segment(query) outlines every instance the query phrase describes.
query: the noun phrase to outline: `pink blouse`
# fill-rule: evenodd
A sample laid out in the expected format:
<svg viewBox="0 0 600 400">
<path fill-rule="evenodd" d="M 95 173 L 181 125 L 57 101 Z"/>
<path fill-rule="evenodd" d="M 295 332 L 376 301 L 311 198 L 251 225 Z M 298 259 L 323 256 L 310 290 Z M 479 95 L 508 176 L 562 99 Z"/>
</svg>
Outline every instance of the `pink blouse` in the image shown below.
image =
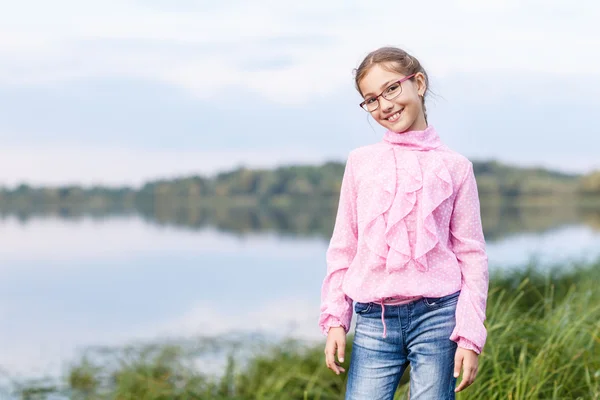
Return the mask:
<svg viewBox="0 0 600 400">
<path fill-rule="evenodd" d="M 484 323 L 489 280 L 485 241 L 482 229 L 478 194 L 472 163 L 466 158 L 444 145 L 433 127 L 429 126 L 423 131 L 413 131 L 402 133 L 386 132 L 381 142 L 361 147 L 350 152 L 343 176 L 335 225 L 326 255 L 327 273 L 322 286 L 320 328 L 325 335 L 331 327 L 342 326 L 348 331 L 352 320 L 352 302 L 381 302 L 388 298 L 403 298 L 415 296 L 441 297 L 461 290 L 456 309 L 456 325 L 449 339 L 457 342 L 458 346 L 480 352 L 485 344 L 487 333 Z"/>
</svg>

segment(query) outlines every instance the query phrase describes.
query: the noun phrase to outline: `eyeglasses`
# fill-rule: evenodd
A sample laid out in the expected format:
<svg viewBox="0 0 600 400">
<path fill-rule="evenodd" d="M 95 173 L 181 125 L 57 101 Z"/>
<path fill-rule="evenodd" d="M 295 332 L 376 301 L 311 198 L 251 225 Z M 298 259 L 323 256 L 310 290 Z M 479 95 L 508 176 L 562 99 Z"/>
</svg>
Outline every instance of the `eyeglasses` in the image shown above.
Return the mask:
<svg viewBox="0 0 600 400">
<path fill-rule="evenodd" d="M 405 77 L 399 80 L 392 83 L 383 91 L 378 95 L 367 99 L 359 104 L 361 108 L 368 112 L 373 112 L 379 107 L 379 103 L 378 98 L 381 96 L 387 100 L 391 100 L 399 96 L 402 92 L 402 88 L 401 83 L 405 81 L 410 79 L 416 75 L 416 73 Z"/>
</svg>

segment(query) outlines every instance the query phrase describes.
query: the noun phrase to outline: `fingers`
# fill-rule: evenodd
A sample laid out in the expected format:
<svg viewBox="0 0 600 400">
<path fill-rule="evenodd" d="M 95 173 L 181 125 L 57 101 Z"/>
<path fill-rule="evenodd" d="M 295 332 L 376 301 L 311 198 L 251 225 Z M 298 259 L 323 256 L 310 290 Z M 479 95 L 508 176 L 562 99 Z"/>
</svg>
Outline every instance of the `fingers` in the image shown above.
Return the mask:
<svg viewBox="0 0 600 400">
<path fill-rule="evenodd" d="M 477 369 L 472 367 L 465 367 L 464 371 L 463 369 L 463 374 L 462 379 L 459 385 L 455 390 L 455 392 L 458 392 L 466 388 L 471 385 L 474 381 L 477 374 Z"/>
<path fill-rule="evenodd" d="M 471 385 L 474 381 L 477 374 L 477 365 L 474 365 L 465 360 L 465 358 L 461 356 L 457 356 L 455 360 L 455 365 L 454 376 L 458 378 L 458 376 L 462 367 L 463 374 L 459 386 L 455 388 L 455 392 L 459 392 L 464 389 Z"/>
<path fill-rule="evenodd" d="M 345 350 L 345 341 L 337 340 L 338 341 L 332 340 L 327 342 L 325 350 L 326 366 L 338 375 L 342 372 L 345 372 L 345 368 L 341 367 L 339 363 L 335 361 L 335 354 L 337 348 L 339 361 L 343 363 L 343 358 Z"/>
<path fill-rule="evenodd" d="M 457 351 L 455 356 L 454 365 L 454 376 L 456 379 L 459 375 L 461 370 L 464 357 L 460 351 Z"/>
<path fill-rule="evenodd" d="M 345 350 L 345 344 L 341 343 L 340 342 L 337 348 L 339 362 L 342 363 L 344 362 Z"/>
<path fill-rule="evenodd" d="M 345 340 L 343 340 L 338 342 L 338 348 L 337 346 L 338 352 L 338 368 L 341 372 L 345 372 L 344 368 L 339 365 L 344 362 L 345 348 Z"/>
<path fill-rule="evenodd" d="M 325 349 L 325 359 L 327 367 L 333 371 L 337 374 L 339 374 L 339 369 L 338 371 L 337 366 L 335 363 L 335 342 L 333 341 L 328 340 Z"/>
<path fill-rule="evenodd" d="M 345 369 L 339 365 L 340 364 L 335 361 L 335 357 L 333 352 L 331 353 L 326 354 L 326 364 L 329 369 L 330 369 L 338 375 L 343 372 L 345 372 Z"/>
</svg>

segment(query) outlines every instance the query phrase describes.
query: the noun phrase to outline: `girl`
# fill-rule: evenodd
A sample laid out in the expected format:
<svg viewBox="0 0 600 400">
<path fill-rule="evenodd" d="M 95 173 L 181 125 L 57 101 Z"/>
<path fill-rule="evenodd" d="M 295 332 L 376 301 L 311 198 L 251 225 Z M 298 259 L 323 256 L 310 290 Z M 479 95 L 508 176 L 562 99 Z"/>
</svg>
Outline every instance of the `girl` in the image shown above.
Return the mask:
<svg viewBox="0 0 600 400">
<path fill-rule="evenodd" d="M 405 368 L 410 363 L 410 400 L 436 399 L 455 399 L 455 393 L 469 386 L 477 375 L 478 359 L 486 340 L 487 332 L 484 325 L 488 288 L 488 269 L 477 188 L 472 164 L 468 159 L 445 146 L 434 128 L 427 123 L 425 97 L 428 90 L 428 76 L 417 59 L 400 49 L 385 47 L 368 54 L 356 71 L 356 88 L 364 99 L 359 105 L 387 130 L 380 142 L 350 151 L 345 168 L 334 229 L 326 256 L 327 272 L 322 288 L 322 300 L 319 324 L 327 339 L 325 350 L 327 366 L 339 375 L 343 369 L 346 336 L 351 324 L 353 300 L 357 319 L 346 390 L 346 399 L 367 400 L 392 399 Z M 455 389 L 457 378 L 462 369 L 462 381 Z"/>
</svg>

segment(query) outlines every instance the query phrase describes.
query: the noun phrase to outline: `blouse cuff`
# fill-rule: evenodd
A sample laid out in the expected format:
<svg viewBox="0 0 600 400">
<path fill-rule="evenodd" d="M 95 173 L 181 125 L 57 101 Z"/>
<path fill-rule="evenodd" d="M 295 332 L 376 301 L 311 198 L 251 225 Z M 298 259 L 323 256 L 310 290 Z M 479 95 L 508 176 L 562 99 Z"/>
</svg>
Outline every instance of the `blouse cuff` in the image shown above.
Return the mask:
<svg viewBox="0 0 600 400">
<path fill-rule="evenodd" d="M 474 343 L 467 339 L 462 337 L 460 337 L 457 343 L 458 347 L 459 347 L 475 351 L 478 354 L 482 353 L 481 352 L 481 348 Z"/>
<path fill-rule="evenodd" d="M 321 330 L 324 335 L 328 335 L 329 329 L 333 327 L 343 327 L 346 333 L 348 332 L 348 327 L 347 327 L 337 318 L 333 316 L 329 315 L 326 319 L 321 325 Z"/>
</svg>

